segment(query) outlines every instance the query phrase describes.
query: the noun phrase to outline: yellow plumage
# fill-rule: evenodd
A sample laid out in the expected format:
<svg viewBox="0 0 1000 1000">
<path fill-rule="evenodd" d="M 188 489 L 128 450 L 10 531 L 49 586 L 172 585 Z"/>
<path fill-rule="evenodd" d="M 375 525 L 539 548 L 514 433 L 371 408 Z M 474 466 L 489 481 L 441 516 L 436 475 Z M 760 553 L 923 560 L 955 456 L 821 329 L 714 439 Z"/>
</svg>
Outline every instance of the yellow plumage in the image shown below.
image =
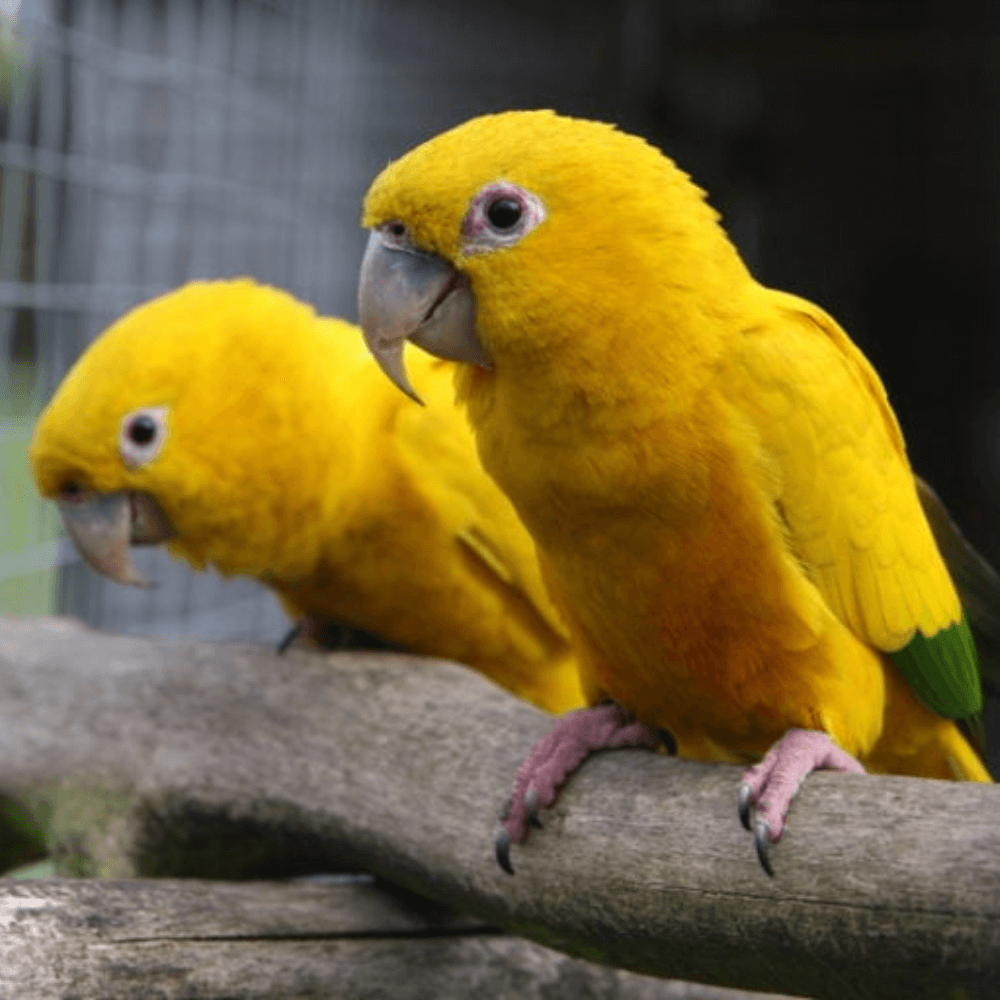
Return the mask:
<svg viewBox="0 0 1000 1000">
<path fill-rule="evenodd" d="M 475 333 L 492 367 L 459 366 L 456 393 L 468 410 L 483 465 L 509 496 L 538 544 L 543 574 L 580 650 L 582 683 L 591 703 L 610 696 L 651 727 L 667 727 L 686 755 L 754 761 L 790 728 L 822 730 L 873 770 L 987 781 L 989 776 L 955 724 L 922 705 L 889 657 L 920 633 L 930 638 L 962 620 L 959 601 L 921 510 L 901 435 L 876 373 L 833 320 L 812 304 L 755 283 L 697 188 L 661 152 L 610 127 L 535 111 L 476 119 L 426 143 L 382 171 L 365 199 L 364 225 L 374 228 L 399 219 L 416 248 L 442 257 L 467 278 L 475 301 Z M 486 252 L 470 240 L 470 207 L 490 184 L 514 185 L 544 205 L 544 219 L 519 240 Z"/>
<path fill-rule="evenodd" d="M 565 631 L 541 584 L 533 543 L 505 497 L 479 467 L 465 417 L 452 405 L 452 365 L 414 356 L 417 383 L 432 405 L 422 409 L 390 387 L 367 355 L 356 326 L 317 315 L 286 293 L 245 280 L 193 283 L 138 308 L 113 324 L 79 359 L 38 421 L 30 455 L 40 493 L 55 500 L 70 482 L 104 495 L 129 490 L 154 495 L 177 533 L 169 550 L 200 568 L 212 563 L 221 573 L 254 576 L 274 589 L 295 618 L 304 614 L 361 628 L 405 649 L 464 662 L 548 711 L 564 711 L 583 702 Z M 119 430 L 126 413 L 149 406 L 168 406 L 168 436 L 160 454 L 143 468 L 129 470 L 118 452 Z"/>
</svg>

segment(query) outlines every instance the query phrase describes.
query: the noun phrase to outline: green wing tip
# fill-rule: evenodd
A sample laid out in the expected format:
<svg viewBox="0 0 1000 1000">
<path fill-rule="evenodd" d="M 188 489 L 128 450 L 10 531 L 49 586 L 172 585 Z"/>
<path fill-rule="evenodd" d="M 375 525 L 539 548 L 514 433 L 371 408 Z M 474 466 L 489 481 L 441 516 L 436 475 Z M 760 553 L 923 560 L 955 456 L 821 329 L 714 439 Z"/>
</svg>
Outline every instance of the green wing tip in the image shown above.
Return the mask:
<svg viewBox="0 0 1000 1000">
<path fill-rule="evenodd" d="M 918 630 L 906 646 L 891 654 L 893 661 L 920 699 L 934 712 L 944 717 L 960 719 L 978 715 L 982 708 L 983 698 L 975 643 L 964 611 L 962 620 L 927 638 Z"/>
</svg>

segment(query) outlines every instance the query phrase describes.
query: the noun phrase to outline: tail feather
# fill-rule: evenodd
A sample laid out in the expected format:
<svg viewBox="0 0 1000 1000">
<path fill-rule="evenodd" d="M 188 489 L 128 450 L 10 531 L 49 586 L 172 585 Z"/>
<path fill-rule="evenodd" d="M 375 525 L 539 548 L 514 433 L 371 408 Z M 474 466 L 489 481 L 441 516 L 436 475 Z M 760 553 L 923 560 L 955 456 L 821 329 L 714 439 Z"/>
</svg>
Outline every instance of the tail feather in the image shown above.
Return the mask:
<svg viewBox="0 0 1000 1000">
<path fill-rule="evenodd" d="M 918 495 L 936 541 L 957 589 L 971 626 L 977 647 L 984 690 L 991 696 L 1000 697 L 1000 576 L 968 541 L 952 518 L 941 500 L 929 485 L 919 477 L 915 477 Z"/>
</svg>

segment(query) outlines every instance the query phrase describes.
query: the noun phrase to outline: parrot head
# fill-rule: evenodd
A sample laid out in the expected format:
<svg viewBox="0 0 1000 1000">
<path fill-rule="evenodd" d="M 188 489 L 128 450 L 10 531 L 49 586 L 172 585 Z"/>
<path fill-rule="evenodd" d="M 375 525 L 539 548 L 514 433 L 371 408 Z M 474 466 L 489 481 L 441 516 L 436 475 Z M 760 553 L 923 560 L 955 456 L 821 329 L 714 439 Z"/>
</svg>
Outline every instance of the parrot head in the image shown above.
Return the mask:
<svg viewBox="0 0 1000 1000">
<path fill-rule="evenodd" d="M 667 157 L 638 137 L 619 132 L 611 125 L 560 116 L 550 111 L 516 111 L 477 118 L 435 137 L 386 167 L 373 182 L 365 198 L 362 223 L 371 232 L 360 275 L 358 298 L 359 319 L 372 354 L 392 380 L 416 399 L 403 365 L 403 342 L 408 339 L 433 354 L 490 371 L 518 356 L 532 362 L 561 341 L 572 341 L 585 328 L 592 338 L 621 325 L 622 316 L 642 322 L 636 307 L 662 300 L 661 289 L 675 285 L 686 310 L 701 308 L 693 289 L 709 304 L 746 277 L 746 271 L 701 192 Z M 678 316 L 650 318 L 677 327 Z"/>
<path fill-rule="evenodd" d="M 140 586 L 150 585 L 132 564 L 129 546 L 165 543 L 200 569 L 210 561 L 224 572 L 258 575 L 282 547 L 278 526 L 283 505 L 301 504 L 296 518 L 307 523 L 316 500 L 307 491 L 275 488 L 315 464 L 316 428 L 309 427 L 310 400 L 331 376 L 310 373 L 325 349 L 313 310 L 281 291 L 241 279 L 192 283 L 131 310 L 91 344 L 64 379 L 36 424 L 29 456 L 38 490 L 58 504 L 69 536 L 92 568 L 120 582 Z M 360 354 L 356 330 L 345 323 L 322 319 L 329 340 L 343 339 L 345 350 Z"/>
</svg>

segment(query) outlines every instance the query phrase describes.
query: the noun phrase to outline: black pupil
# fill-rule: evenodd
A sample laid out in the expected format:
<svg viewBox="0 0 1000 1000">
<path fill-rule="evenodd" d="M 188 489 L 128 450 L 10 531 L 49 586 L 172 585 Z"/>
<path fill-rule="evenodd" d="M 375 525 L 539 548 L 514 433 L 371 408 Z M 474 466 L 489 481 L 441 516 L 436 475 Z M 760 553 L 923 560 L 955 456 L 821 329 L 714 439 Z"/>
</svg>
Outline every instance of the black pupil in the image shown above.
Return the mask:
<svg viewBox="0 0 1000 1000">
<path fill-rule="evenodd" d="M 141 445 L 148 444 L 155 436 L 157 428 L 154 419 L 147 415 L 142 415 L 135 418 L 129 427 L 128 434 L 131 440 L 135 443 Z"/>
<path fill-rule="evenodd" d="M 398 237 L 405 235 L 405 226 L 399 222 L 392 222 L 389 227 L 391 235 Z"/>
<path fill-rule="evenodd" d="M 521 206 L 517 200 L 506 198 L 495 200 L 490 204 L 487 211 L 487 216 L 490 222 L 495 228 L 503 230 L 512 228 L 519 220 L 521 216 Z"/>
</svg>

